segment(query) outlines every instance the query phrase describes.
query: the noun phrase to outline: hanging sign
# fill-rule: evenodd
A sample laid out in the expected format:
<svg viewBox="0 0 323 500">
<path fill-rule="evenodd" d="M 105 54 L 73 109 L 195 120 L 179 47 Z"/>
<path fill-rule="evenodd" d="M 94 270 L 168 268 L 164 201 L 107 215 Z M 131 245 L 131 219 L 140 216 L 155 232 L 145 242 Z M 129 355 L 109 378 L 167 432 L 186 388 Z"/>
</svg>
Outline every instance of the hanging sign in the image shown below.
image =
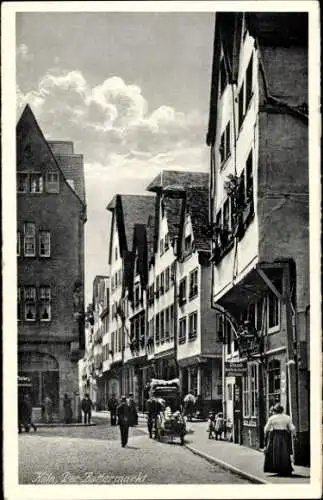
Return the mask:
<svg viewBox="0 0 323 500">
<path fill-rule="evenodd" d="M 231 377 L 239 376 L 243 376 L 247 371 L 247 367 L 246 363 L 242 362 L 225 362 L 225 375 L 228 377 L 233 376 Z"/>
</svg>

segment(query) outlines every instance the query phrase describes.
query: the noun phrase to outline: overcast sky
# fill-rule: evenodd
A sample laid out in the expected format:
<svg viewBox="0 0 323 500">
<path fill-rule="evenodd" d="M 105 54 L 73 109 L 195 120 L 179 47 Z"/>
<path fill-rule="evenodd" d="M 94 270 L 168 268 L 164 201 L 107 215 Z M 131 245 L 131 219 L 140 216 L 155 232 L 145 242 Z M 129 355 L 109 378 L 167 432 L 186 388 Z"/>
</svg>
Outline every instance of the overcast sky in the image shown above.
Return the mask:
<svg viewBox="0 0 323 500">
<path fill-rule="evenodd" d="M 91 301 L 93 280 L 96 274 L 107 274 L 109 214 L 105 207 L 116 193 L 144 193 L 145 186 L 162 169 L 185 169 L 199 171 L 208 171 L 208 149 L 205 145 L 210 90 L 211 68 L 214 27 L 214 13 L 109 13 L 18 13 L 16 21 L 18 118 L 25 104 L 29 103 L 47 139 L 74 140 L 75 152 L 84 154 L 88 220 L 86 224 L 86 302 Z"/>
</svg>

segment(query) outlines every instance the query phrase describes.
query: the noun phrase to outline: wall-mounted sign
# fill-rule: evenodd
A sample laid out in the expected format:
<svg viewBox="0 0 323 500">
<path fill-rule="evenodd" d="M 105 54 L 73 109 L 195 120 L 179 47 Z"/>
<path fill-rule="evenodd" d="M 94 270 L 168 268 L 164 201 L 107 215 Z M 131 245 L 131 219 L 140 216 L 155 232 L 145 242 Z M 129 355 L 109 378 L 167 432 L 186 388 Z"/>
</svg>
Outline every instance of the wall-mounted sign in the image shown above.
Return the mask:
<svg viewBox="0 0 323 500">
<path fill-rule="evenodd" d="M 247 367 L 246 363 L 242 362 L 225 362 L 225 374 L 227 377 L 234 376 L 232 377 L 239 376 L 243 376 L 247 371 Z"/>
</svg>

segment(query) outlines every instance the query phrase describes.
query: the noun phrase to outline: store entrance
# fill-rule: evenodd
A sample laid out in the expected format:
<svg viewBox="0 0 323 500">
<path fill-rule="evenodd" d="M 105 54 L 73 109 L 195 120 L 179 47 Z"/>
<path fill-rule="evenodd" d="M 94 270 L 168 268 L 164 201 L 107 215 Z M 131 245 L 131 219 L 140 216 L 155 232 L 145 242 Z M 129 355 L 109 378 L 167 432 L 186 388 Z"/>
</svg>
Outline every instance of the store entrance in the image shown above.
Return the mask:
<svg viewBox="0 0 323 500">
<path fill-rule="evenodd" d="M 59 375 L 58 364 L 55 358 L 47 354 L 35 352 L 26 352 L 18 354 L 18 375 L 21 377 L 29 377 L 31 385 L 29 392 L 32 402 L 33 407 L 41 407 L 46 396 L 49 396 L 52 401 L 53 411 L 58 410 L 59 406 Z"/>
</svg>

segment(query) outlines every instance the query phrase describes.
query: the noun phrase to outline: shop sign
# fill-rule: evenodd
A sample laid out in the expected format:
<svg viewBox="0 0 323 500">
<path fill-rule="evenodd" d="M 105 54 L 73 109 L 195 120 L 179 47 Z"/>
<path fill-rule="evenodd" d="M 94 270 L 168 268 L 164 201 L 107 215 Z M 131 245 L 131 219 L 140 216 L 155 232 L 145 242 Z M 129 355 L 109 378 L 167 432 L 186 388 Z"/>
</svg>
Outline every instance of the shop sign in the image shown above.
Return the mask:
<svg viewBox="0 0 323 500">
<path fill-rule="evenodd" d="M 243 376 L 247 371 L 247 367 L 246 363 L 242 362 L 225 362 L 225 373 L 227 377 Z"/>
<path fill-rule="evenodd" d="M 25 376 L 19 376 L 18 374 L 18 387 L 32 387 L 31 379 L 29 377 Z"/>
</svg>

